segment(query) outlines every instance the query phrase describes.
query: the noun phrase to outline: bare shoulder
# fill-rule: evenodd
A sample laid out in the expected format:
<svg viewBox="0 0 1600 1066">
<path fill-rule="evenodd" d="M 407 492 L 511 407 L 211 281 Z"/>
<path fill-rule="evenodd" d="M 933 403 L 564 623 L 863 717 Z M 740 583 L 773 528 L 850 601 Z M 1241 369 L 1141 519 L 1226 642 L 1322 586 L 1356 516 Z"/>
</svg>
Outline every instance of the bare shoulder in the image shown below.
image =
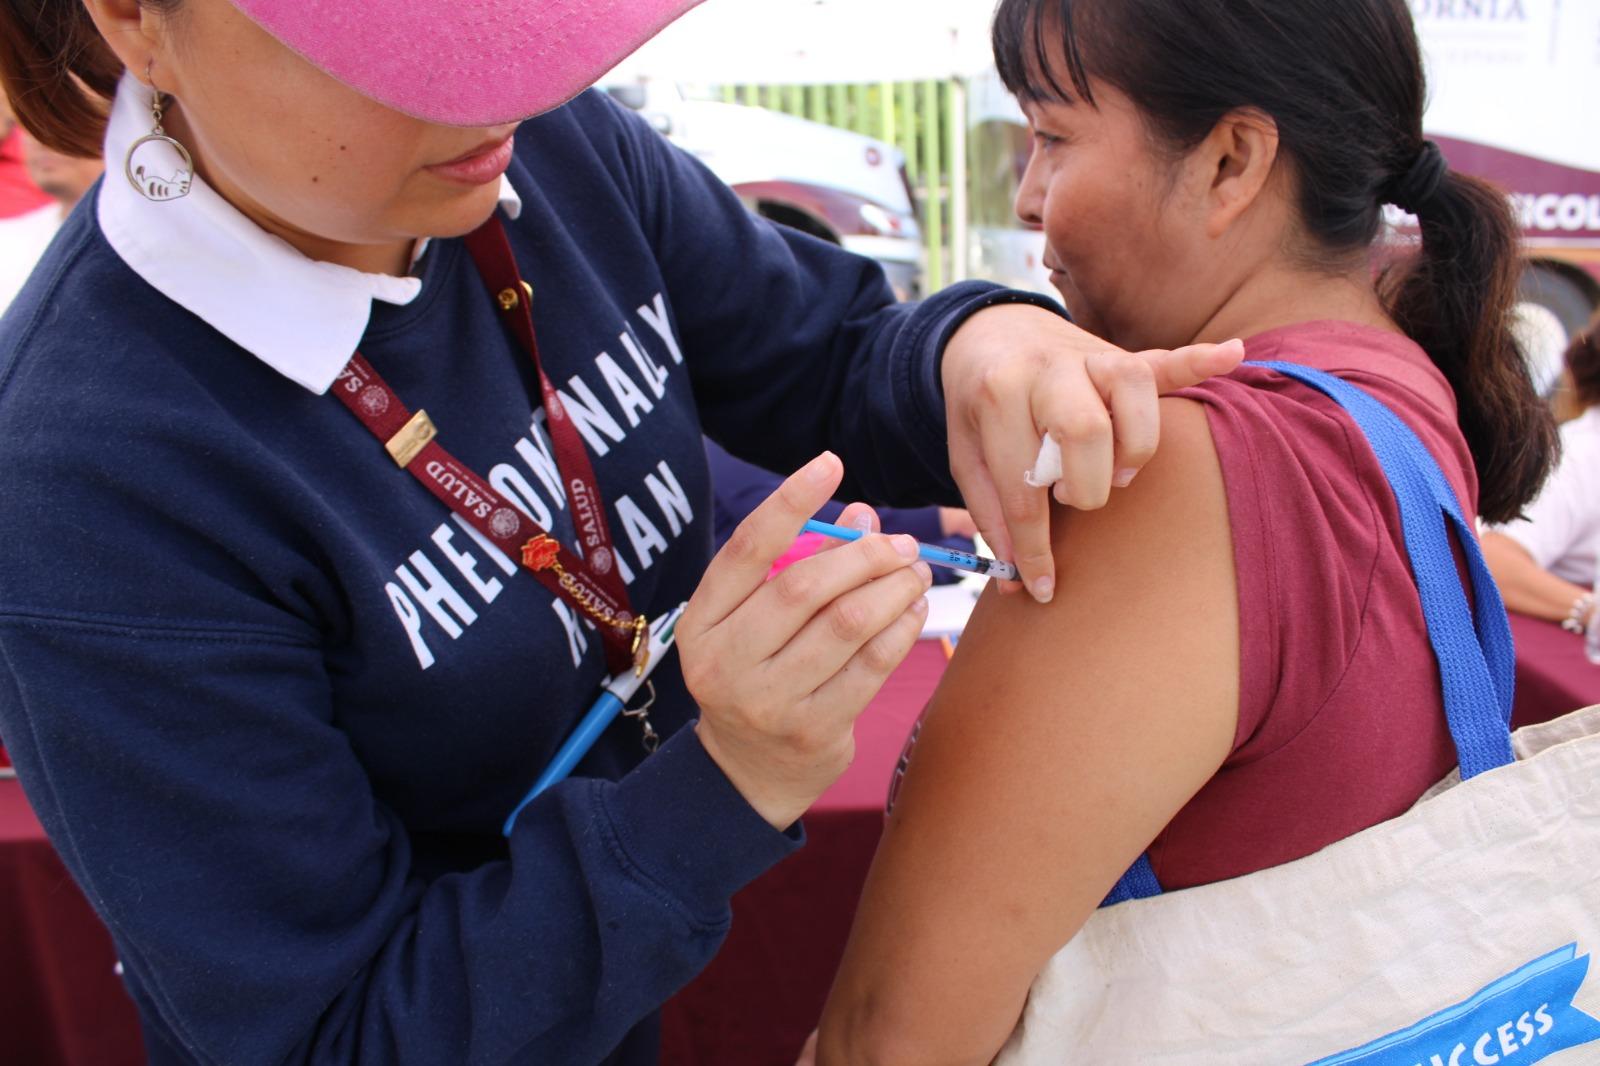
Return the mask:
<svg viewBox="0 0 1600 1066">
<path fill-rule="evenodd" d="M 953 746 L 1012 769 L 1035 753 L 1059 754 L 1056 729 L 1071 722 L 1097 729 L 1096 746 L 1116 746 L 1106 729 L 1126 730 L 1129 762 L 1149 756 L 1146 731 L 1171 715 L 1184 735 L 1206 725 L 1197 715 L 1193 696 L 1202 690 L 1216 693 L 1206 760 L 1212 772 L 1228 754 L 1237 720 L 1238 661 L 1237 590 L 1223 476 L 1202 403 L 1172 397 L 1162 401 L 1162 441 L 1157 453 L 1130 487 L 1115 493 L 1107 507 L 1090 513 L 1056 507 L 1051 519 L 1059 589 L 1053 602 L 1042 606 L 1021 595 L 986 594 L 962 639 L 960 649 L 930 709 L 924 746 L 930 759 L 938 757 L 940 735 L 952 734 Z"/>
<path fill-rule="evenodd" d="M 1063 561 L 1064 548 L 1071 547 L 1080 551 L 1097 539 L 1145 530 L 1153 537 L 1180 531 L 1170 528 L 1170 519 L 1181 517 L 1199 521 L 1212 514 L 1222 521 L 1222 533 L 1226 534 L 1226 503 L 1220 463 L 1204 405 L 1194 400 L 1171 397 L 1161 399 L 1161 445 L 1130 487 L 1114 494 L 1107 507 L 1093 513 L 1058 509 L 1053 517 L 1052 527 L 1058 562 Z"/>
<path fill-rule="evenodd" d="M 1014 660 L 1006 651 L 1070 639 L 1080 648 L 1085 640 L 1109 656 L 1108 664 L 1144 657 L 1151 647 L 1181 643 L 1186 621 L 1220 622 L 1237 610 L 1231 534 L 1222 471 L 1203 404 L 1186 398 L 1162 399 L 1162 441 L 1156 454 L 1129 488 L 1115 492 L 1106 508 L 1087 513 L 1057 506 L 1052 513 L 1052 535 L 1058 574 L 1058 593 L 1053 603 L 1043 607 L 1022 596 L 986 595 L 963 639 L 948 683 L 958 684 L 966 670 Z M 1032 689 L 1049 684 L 1048 671 L 1019 669 L 1016 683 Z"/>
</svg>

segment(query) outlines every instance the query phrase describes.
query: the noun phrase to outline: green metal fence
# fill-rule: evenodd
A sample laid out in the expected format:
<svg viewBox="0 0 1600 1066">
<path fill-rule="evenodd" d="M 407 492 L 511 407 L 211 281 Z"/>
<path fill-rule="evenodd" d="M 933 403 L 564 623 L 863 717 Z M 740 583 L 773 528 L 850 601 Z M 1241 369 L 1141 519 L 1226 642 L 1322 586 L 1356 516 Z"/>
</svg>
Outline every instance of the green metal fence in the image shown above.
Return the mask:
<svg viewBox="0 0 1600 1066">
<path fill-rule="evenodd" d="M 965 94 L 960 83 L 949 81 L 815 85 L 726 85 L 719 88 L 723 100 L 779 111 L 877 138 L 898 147 L 906 156 L 907 170 L 924 237 L 925 257 L 925 291 L 933 291 L 965 275 L 963 259 L 965 216 Z"/>
</svg>

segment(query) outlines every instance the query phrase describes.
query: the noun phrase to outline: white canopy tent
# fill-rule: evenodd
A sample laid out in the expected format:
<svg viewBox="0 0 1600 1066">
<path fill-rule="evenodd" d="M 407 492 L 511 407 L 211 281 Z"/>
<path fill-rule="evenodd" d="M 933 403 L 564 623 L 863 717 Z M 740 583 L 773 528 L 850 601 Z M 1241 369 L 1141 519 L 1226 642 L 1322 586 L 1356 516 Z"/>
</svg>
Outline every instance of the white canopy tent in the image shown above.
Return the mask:
<svg viewBox="0 0 1600 1066">
<path fill-rule="evenodd" d="M 617 68 L 607 80 L 666 79 L 689 84 L 812 84 L 934 80 L 965 77 L 985 67 L 990 61 L 988 30 L 993 8 L 992 0 L 706 0 Z"/>
</svg>

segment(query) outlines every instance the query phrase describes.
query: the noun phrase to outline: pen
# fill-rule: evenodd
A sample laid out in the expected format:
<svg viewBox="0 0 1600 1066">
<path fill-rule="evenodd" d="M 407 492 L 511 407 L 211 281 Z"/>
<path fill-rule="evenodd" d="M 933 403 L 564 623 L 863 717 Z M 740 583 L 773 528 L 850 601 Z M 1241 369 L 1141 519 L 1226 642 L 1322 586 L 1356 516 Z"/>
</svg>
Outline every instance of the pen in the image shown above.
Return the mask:
<svg viewBox="0 0 1600 1066">
<path fill-rule="evenodd" d="M 519 813 L 541 793 L 566 778 L 625 707 L 673 645 L 676 624 L 687 604 L 681 604 L 654 621 L 650 627 L 648 656 L 642 674 L 630 667 L 609 679 L 600 695 L 529 790 L 504 822 L 502 832 L 509 838 Z"/>
<path fill-rule="evenodd" d="M 920 558 L 933 565 L 975 573 L 982 576 L 1010 580 L 1018 580 L 1018 572 L 1014 564 L 968 553 L 917 542 Z M 862 531 L 813 520 L 806 521 L 804 531 L 817 533 L 834 539 L 856 541 L 866 534 Z"/>
</svg>

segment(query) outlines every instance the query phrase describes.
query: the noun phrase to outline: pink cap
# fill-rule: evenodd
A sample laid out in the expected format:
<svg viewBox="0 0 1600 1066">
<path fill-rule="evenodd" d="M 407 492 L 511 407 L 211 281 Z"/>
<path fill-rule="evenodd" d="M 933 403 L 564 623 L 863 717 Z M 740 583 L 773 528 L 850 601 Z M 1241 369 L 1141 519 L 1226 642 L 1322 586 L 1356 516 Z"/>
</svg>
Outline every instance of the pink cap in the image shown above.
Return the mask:
<svg viewBox="0 0 1600 1066">
<path fill-rule="evenodd" d="M 517 121 L 552 109 L 570 100 L 700 0 L 233 0 L 234 5 L 269 33 L 334 78 L 389 107 L 431 122 L 461 126 L 488 126 Z"/>
</svg>

